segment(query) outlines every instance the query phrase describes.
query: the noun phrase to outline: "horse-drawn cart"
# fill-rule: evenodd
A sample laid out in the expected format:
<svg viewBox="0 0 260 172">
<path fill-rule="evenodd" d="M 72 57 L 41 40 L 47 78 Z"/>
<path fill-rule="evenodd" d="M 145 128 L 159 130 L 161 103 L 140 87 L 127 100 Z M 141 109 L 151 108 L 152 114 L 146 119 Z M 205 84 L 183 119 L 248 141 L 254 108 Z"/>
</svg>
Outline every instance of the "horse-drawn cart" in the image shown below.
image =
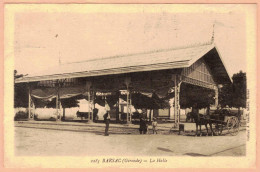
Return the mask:
<svg viewBox="0 0 260 172">
<path fill-rule="evenodd" d="M 208 129 L 207 124 L 208 126 L 209 124 L 212 135 L 221 135 L 223 131 L 223 130 L 227 130 L 229 134 L 233 135 L 237 135 L 239 131 L 240 121 L 240 117 L 239 115 L 235 113 L 231 113 L 229 110 L 225 109 L 220 109 L 222 110 L 216 110 L 213 114 L 209 115 L 204 115 L 196 113 L 191 112 L 190 115 L 194 120 L 196 124 L 196 132 L 195 136 L 197 136 L 198 134 L 198 125 L 199 127 L 199 133 L 200 137 L 202 134 L 201 129 L 201 125 L 205 125 L 207 132 L 207 136 L 208 134 Z"/>
<path fill-rule="evenodd" d="M 214 127 L 213 128 L 215 134 L 217 135 L 221 135 L 223 130 L 227 130 L 229 134 L 233 135 L 237 135 L 239 132 L 240 120 L 238 115 L 237 114 L 233 114 L 228 111 L 224 109 L 217 111 L 210 115 L 210 120 Z"/>
</svg>

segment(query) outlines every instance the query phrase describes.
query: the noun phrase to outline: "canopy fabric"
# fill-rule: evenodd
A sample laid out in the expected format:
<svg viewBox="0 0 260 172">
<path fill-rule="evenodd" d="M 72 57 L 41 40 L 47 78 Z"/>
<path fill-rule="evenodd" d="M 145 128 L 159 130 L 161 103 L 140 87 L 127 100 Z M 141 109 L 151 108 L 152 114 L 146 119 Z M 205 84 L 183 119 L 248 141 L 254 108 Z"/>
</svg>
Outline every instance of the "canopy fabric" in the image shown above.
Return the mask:
<svg viewBox="0 0 260 172">
<path fill-rule="evenodd" d="M 107 94 L 104 96 L 95 96 L 95 103 L 99 104 L 101 106 L 105 107 L 107 105 L 110 107 L 112 107 L 118 102 L 119 98 L 119 92 L 113 92 L 109 94 Z"/>
<path fill-rule="evenodd" d="M 133 93 L 131 94 L 132 104 L 138 108 L 144 108 L 155 109 L 165 107 L 167 106 L 167 103 L 165 102 L 165 98 L 169 98 L 168 89 L 169 88 L 166 88 L 158 90 L 154 93 L 141 92 Z M 37 98 L 35 99 L 40 99 L 43 101 L 52 101 L 57 95 L 57 91 L 59 91 L 59 98 L 63 100 L 63 99 L 67 99 L 72 98 L 78 96 L 82 97 L 86 99 L 88 98 L 86 90 L 83 86 L 79 86 L 77 87 L 73 87 L 61 88 L 58 90 L 55 88 L 40 88 L 32 90 L 32 97 Z M 95 99 L 95 103 L 99 104 L 101 106 L 105 106 L 105 99 L 110 107 L 114 106 L 117 102 L 119 98 L 119 92 L 117 93 L 105 96 L 96 96 Z M 126 100 L 126 95 L 121 95 L 122 98 Z"/>
<path fill-rule="evenodd" d="M 77 86 L 79 87 L 71 87 L 63 88 L 59 89 L 59 93 L 60 99 L 63 99 L 72 97 L 76 96 L 81 95 L 81 94 L 85 96 L 87 95 L 87 91 L 85 87 L 81 86 Z"/>
<path fill-rule="evenodd" d="M 146 96 L 145 94 L 141 93 L 132 93 L 131 95 L 132 105 L 137 109 L 143 109 L 141 108 L 150 109 L 161 109 L 168 108 L 169 106 L 169 102 L 163 99 L 161 99 L 154 93 L 153 92 L 152 97 Z M 126 95 L 121 95 L 120 97 L 124 100 L 126 101 Z"/>
<path fill-rule="evenodd" d="M 59 95 L 60 99 L 65 99 L 81 95 L 87 95 L 86 91 L 84 87 L 67 87 L 65 88 L 59 88 L 59 90 L 58 90 L 55 88 L 40 88 L 32 90 L 32 91 L 31 95 L 35 98 L 46 100 L 48 100 L 50 101 L 57 96 L 57 91 L 59 91 Z"/>
<path fill-rule="evenodd" d="M 95 103 L 96 103 L 101 106 L 104 107 L 105 107 L 105 100 L 101 97 L 96 97 L 95 99 Z"/>
<path fill-rule="evenodd" d="M 56 97 L 57 93 L 56 89 L 54 88 L 41 88 L 43 89 L 38 89 L 32 90 L 31 96 L 38 99 L 42 99 L 51 101 L 52 99 Z"/>
<path fill-rule="evenodd" d="M 147 97 L 151 98 L 153 95 L 153 93 L 152 93 L 138 92 L 141 94 Z"/>
<path fill-rule="evenodd" d="M 164 98 L 169 95 L 169 87 L 162 87 L 164 88 L 157 89 L 155 92 L 156 95 L 160 98 Z"/>
</svg>

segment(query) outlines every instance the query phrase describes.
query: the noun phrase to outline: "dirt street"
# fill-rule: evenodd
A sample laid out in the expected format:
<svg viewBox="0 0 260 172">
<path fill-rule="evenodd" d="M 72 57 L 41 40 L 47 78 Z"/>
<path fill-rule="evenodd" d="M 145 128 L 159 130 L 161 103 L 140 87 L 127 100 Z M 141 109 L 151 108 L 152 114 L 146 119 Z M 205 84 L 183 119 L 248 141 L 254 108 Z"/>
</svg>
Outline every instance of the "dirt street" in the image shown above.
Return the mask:
<svg viewBox="0 0 260 172">
<path fill-rule="evenodd" d="M 16 155 L 49 156 L 60 155 L 73 156 L 83 155 L 86 156 L 100 156 L 104 155 L 125 156 L 183 156 L 244 156 L 246 153 L 246 132 L 241 130 L 237 136 L 226 135 L 224 136 L 204 136 L 200 137 L 176 135 L 169 134 L 165 135 L 159 134 L 159 135 L 119 134 L 113 134 L 109 136 L 104 136 L 99 132 L 82 132 L 68 131 L 44 129 L 33 128 L 15 127 L 15 151 Z"/>
</svg>

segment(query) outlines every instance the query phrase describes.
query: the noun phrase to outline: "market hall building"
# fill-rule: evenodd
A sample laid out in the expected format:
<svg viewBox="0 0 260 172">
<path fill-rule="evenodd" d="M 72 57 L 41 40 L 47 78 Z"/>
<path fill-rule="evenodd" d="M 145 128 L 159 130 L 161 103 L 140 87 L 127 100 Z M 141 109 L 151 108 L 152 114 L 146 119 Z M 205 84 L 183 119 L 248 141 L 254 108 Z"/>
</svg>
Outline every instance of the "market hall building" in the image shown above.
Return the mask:
<svg viewBox="0 0 260 172">
<path fill-rule="evenodd" d="M 144 108 L 149 109 L 150 117 L 154 116 L 158 117 L 163 116 L 174 121 L 176 123 L 180 123 L 180 109 L 189 107 L 193 104 L 202 101 L 203 97 L 207 96 L 214 100 L 213 105 L 218 106 L 218 95 L 219 85 L 231 83 L 230 77 L 221 58 L 217 48 L 214 43 L 203 44 L 164 50 L 160 50 L 142 53 L 117 56 L 65 64 L 61 64 L 55 68 L 47 70 L 38 74 L 25 76 L 15 80 L 16 85 L 22 84 L 26 87 L 28 95 L 28 119 L 34 119 L 33 109 L 38 107 L 36 101 L 55 101 L 57 113 L 57 120 L 61 120 L 61 102 L 72 98 L 79 97 L 87 99 L 89 103 L 88 121 L 93 121 L 93 113 L 96 103 L 104 106 L 106 102 L 112 109 L 117 109 L 112 112 L 118 121 L 122 119 L 122 114 L 119 109 L 124 103 L 126 108 L 126 122 L 131 122 L 134 113 L 131 107 L 138 109 Z M 164 109 L 164 114 L 162 114 L 160 109 Z M 125 101 L 123 103 L 120 99 Z"/>
</svg>

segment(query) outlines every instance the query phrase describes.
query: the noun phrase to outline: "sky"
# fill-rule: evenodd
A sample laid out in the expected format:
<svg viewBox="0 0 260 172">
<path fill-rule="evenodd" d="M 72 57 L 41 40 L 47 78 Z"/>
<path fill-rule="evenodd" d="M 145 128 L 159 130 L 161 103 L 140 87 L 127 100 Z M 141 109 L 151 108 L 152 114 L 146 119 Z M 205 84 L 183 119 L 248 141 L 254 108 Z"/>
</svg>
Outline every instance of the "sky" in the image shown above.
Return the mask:
<svg viewBox="0 0 260 172">
<path fill-rule="evenodd" d="M 67 10 L 48 12 L 50 11 L 25 10 L 15 13 L 14 24 L 14 54 L 15 68 L 19 73 L 26 74 L 31 74 L 37 71 L 41 71 L 59 65 L 59 58 L 62 64 L 66 63 L 106 57 L 117 55 L 144 52 L 155 50 L 173 48 L 209 42 L 214 32 L 214 42 L 225 65 L 230 75 L 231 76 L 241 70 L 246 72 L 246 18 L 244 13 L 237 9 L 237 5 L 227 6 L 226 12 L 219 12 L 205 6 L 201 7 L 201 12 L 190 12 L 187 10 L 184 12 L 177 12 L 164 6 L 152 6 L 156 10 L 151 12 L 148 5 L 134 6 L 140 10 L 136 12 L 116 12 L 108 12 L 104 9 L 94 12 L 87 12 Z"/>
</svg>

